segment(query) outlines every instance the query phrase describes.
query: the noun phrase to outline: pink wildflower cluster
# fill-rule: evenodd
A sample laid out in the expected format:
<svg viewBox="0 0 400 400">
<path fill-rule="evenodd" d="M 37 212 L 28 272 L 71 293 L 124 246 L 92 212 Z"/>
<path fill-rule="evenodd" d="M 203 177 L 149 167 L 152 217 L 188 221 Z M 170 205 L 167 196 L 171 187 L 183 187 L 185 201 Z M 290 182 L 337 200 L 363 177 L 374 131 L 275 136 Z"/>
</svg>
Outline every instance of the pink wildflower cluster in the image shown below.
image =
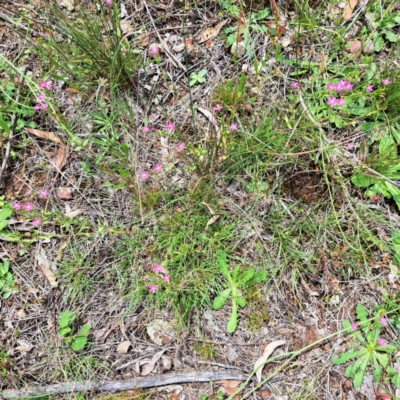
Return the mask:
<svg viewBox="0 0 400 400">
<path fill-rule="evenodd" d="M 12 209 L 16 211 L 21 211 L 21 209 L 27 212 L 33 211 L 34 210 L 34 206 L 32 202 L 28 201 L 22 203 L 19 201 L 13 201 L 11 205 Z M 49 194 L 49 191 L 45 188 L 39 192 L 39 197 L 42 199 L 47 198 Z M 41 224 L 41 219 L 39 218 L 34 218 L 31 223 L 35 227 L 39 227 Z M 26 192 L 26 196 L 30 196 L 32 192 L 29 188 Z"/>
<path fill-rule="evenodd" d="M 170 282 L 170 275 L 164 271 L 164 270 L 161 264 L 154 264 L 154 266 L 150 265 L 146 268 L 149 270 L 155 273 L 158 277 L 162 279 L 163 283 L 167 283 Z M 155 293 L 158 289 L 158 285 L 157 284 L 154 284 L 150 285 L 146 285 L 146 289 L 151 293 Z"/>
<path fill-rule="evenodd" d="M 159 47 L 157 46 L 152 46 L 149 50 L 149 56 L 153 58 L 159 53 Z"/>
<path fill-rule="evenodd" d="M 151 173 L 159 173 L 163 171 L 163 167 L 161 163 L 159 162 L 157 162 L 154 167 L 150 172 Z M 144 170 L 139 173 L 139 178 L 143 180 L 147 180 L 149 177 L 149 172 Z"/>
<path fill-rule="evenodd" d="M 328 91 L 332 91 L 335 90 L 340 93 L 342 91 L 348 91 L 352 90 L 354 85 L 351 82 L 347 81 L 340 80 L 339 82 L 335 84 L 331 82 L 329 84 L 328 82 L 327 89 Z"/>
<path fill-rule="evenodd" d="M 45 94 L 42 92 L 41 91 L 37 97 L 38 103 L 34 106 L 34 110 L 36 111 L 45 110 L 48 108 L 48 104 L 45 101 Z M 51 81 L 44 81 L 46 80 L 39 82 L 39 87 L 42 89 L 46 90 L 50 90 L 52 89 L 52 85 Z"/>
</svg>

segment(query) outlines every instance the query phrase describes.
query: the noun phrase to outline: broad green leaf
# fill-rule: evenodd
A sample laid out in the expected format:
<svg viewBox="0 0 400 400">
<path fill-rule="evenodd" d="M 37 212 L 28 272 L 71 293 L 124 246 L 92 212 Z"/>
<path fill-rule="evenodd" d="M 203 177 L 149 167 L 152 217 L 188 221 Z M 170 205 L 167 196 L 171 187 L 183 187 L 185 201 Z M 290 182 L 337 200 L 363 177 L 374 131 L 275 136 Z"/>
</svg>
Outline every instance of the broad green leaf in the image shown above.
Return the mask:
<svg viewBox="0 0 400 400">
<path fill-rule="evenodd" d="M 389 355 L 381 353 L 375 352 L 375 356 L 380 365 L 385 368 L 388 366 L 390 358 L 389 359 Z"/>
<path fill-rule="evenodd" d="M 89 334 L 90 329 L 90 325 L 87 324 L 83 326 L 74 339 L 72 344 L 71 347 L 74 351 L 78 351 L 83 349 L 85 346 L 87 342 L 87 338 Z"/>
<path fill-rule="evenodd" d="M 223 291 L 214 299 L 213 306 L 214 309 L 217 310 L 224 306 L 231 292 L 231 291 L 230 287 L 229 289 L 226 289 Z"/>
<path fill-rule="evenodd" d="M 217 256 L 217 260 L 219 264 L 220 269 L 223 274 L 228 280 L 230 282 L 232 282 L 232 279 L 229 273 L 227 262 L 227 255 L 225 251 L 220 251 Z"/>
<path fill-rule="evenodd" d="M 360 324 L 364 324 L 369 322 L 367 320 L 368 318 L 368 312 L 366 308 L 361 304 L 357 304 L 356 311 L 357 319 Z"/>
<path fill-rule="evenodd" d="M 379 154 L 380 156 L 389 157 L 396 157 L 397 155 L 397 147 L 394 141 L 392 136 L 387 132 L 385 132 L 379 142 Z"/>
<path fill-rule="evenodd" d="M 8 122 L 4 121 L 0 116 L 0 128 L 1 128 L 8 134 L 10 134 L 10 128 L 7 123 Z"/>
<path fill-rule="evenodd" d="M 382 376 L 382 371 L 379 364 L 375 358 L 373 360 L 373 374 L 375 382 L 379 382 L 380 380 L 381 374 Z"/>
<path fill-rule="evenodd" d="M 379 36 L 375 39 L 374 44 L 375 50 L 376 52 L 380 52 L 382 49 L 384 45 L 384 41 L 382 37 L 380 36 Z"/>
<path fill-rule="evenodd" d="M 397 41 L 397 37 L 394 33 L 390 31 L 386 31 L 385 34 L 386 38 L 391 42 L 396 43 Z"/>
<path fill-rule="evenodd" d="M 368 175 L 361 173 L 357 173 L 359 174 L 356 174 L 351 178 L 351 182 L 355 185 L 359 187 L 367 187 L 373 184 L 374 183 L 374 179 L 369 175 Z"/>
<path fill-rule="evenodd" d="M 400 388 L 400 376 L 399 372 L 396 372 L 392 378 L 391 379 L 392 384 L 396 387 L 399 388 Z"/>
<path fill-rule="evenodd" d="M 356 351 L 351 351 L 344 353 L 341 354 L 337 356 L 332 359 L 332 363 L 336 365 L 342 364 L 352 359 L 359 357 L 363 355 L 367 352 L 367 349 L 364 348 L 364 349 Z"/>
<path fill-rule="evenodd" d="M 249 285 L 251 284 L 255 284 L 263 282 L 267 279 L 268 273 L 267 271 L 263 270 L 259 271 L 257 271 L 253 277 L 248 283 Z"/>
<path fill-rule="evenodd" d="M 400 189 L 390 183 L 385 181 L 385 184 L 388 190 L 391 194 L 393 198 L 393 199 L 396 203 L 396 204 L 400 211 Z"/>
<path fill-rule="evenodd" d="M 241 297 L 240 296 L 237 300 L 238 304 L 241 308 L 244 308 L 246 306 L 246 302 L 245 298 Z"/>
<path fill-rule="evenodd" d="M 71 328 L 67 327 L 63 327 L 58 330 L 58 334 L 64 337 L 67 335 L 71 332 Z"/>
<path fill-rule="evenodd" d="M 252 279 L 255 273 L 253 269 L 248 269 L 244 274 L 240 276 L 240 283 L 241 285 L 245 285 L 250 279 Z"/>
<path fill-rule="evenodd" d="M 6 206 L 0 210 L 0 231 L 4 229 L 8 224 L 8 218 L 12 215 L 13 211 L 11 207 L 7 206 Z"/>
<path fill-rule="evenodd" d="M 230 34 L 227 38 L 226 42 L 226 46 L 229 47 L 235 42 L 237 41 L 237 34 L 235 30 L 235 33 Z"/>
<path fill-rule="evenodd" d="M 232 313 L 227 325 L 227 329 L 228 333 L 233 333 L 235 330 L 237 326 L 238 318 L 238 314 L 236 310 L 232 310 Z"/>
<path fill-rule="evenodd" d="M 124 154 L 124 155 L 127 159 L 129 155 L 129 149 L 126 143 L 121 143 L 121 149 Z"/>
<path fill-rule="evenodd" d="M 66 327 L 73 321 L 75 320 L 76 316 L 73 312 L 69 311 L 65 311 L 65 312 L 60 313 L 59 320 L 59 325 L 61 328 Z"/>
<path fill-rule="evenodd" d="M 0 263 L 0 275 L 4 276 L 5 275 L 6 275 L 9 270 L 9 261 L 7 260 L 5 260 L 4 263 Z"/>
<path fill-rule="evenodd" d="M 240 267 L 241 266 L 237 265 L 234 270 L 232 276 L 233 281 L 236 283 L 237 281 L 239 271 Z"/>
</svg>

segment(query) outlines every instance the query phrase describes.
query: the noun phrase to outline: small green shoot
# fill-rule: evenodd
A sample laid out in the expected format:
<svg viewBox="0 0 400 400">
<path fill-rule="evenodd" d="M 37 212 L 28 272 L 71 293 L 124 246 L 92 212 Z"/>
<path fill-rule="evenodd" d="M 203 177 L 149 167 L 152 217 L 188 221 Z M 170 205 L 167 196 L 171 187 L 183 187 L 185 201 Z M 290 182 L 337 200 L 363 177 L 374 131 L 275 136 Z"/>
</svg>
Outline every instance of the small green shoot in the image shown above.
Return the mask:
<svg viewBox="0 0 400 400">
<path fill-rule="evenodd" d="M 207 70 L 203 70 L 205 69 L 201 70 L 198 73 L 194 72 L 191 73 L 190 76 L 189 86 L 193 86 L 198 83 L 200 84 L 206 82 L 205 75 L 207 74 Z"/>
<path fill-rule="evenodd" d="M 343 321 L 343 327 L 347 333 L 355 337 L 359 343 L 357 349 L 340 354 L 333 359 L 333 363 L 337 365 L 345 363 L 350 360 L 356 359 L 357 360 L 346 367 L 345 376 L 349 378 L 353 378 L 353 384 L 355 388 L 360 387 L 363 381 L 368 366 L 372 366 L 373 375 L 376 382 L 387 383 L 390 381 L 395 387 L 400 387 L 400 375 L 390 365 L 393 360 L 393 355 L 398 351 L 398 347 L 392 344 L 389 344 L 384 340 L 380 338 L 380 333 L 383 326 L 387 324 L 387 318 L 379 311 L 374 312 L 374 318 L 372 322 L 368 320 L 368 313 L 364 305 L 358 304 L 356 310 L 357 320 L 358 324 L 353 324 L 348 320 Z"/>
<path fill-rule="evenodd" d="M 227 261 L 227 255 L 224 251 L 220 251 L 217 256 L 217 259 L 219 264 L 220 270 L 229 283 L 224 286 L 226 287 L 214 300 L 213 307 L 216 311 L 224 306 L 229 297 L 231 297 L 232 305 L 232 309 L 231 316 L 228 322 L 227 327 L 228 333 L 233 333 L 237 327 L 238 319 L 238 307 L 244 308 L 247 304 L 242 291 L 240 290 L 245 287 L 248 287 L 253 284 L 259 283 L 265 280 L 267 275 L 266 271 L 260 271 L 256 272 L 251 268 L 247 270 L 239 275 L 240 265 L 236 266 L 232 274 L 229 271 Z"/>
<path fill-rule="evenodd" d="M 3 378 L 4 377 L 8 374 L 7 373 L 10 363 L 10 361 L 11 359 L 7 353 L 2 350 L 0 350 L 0 374 Z"/>
<path fill-rule="evenodd" d="M 90 332 L 90 325 L 87 324 L 83 326 L 77 334 L 73 336 L 69 336 L 73 330 L 71 327 L 72 322 L 76 319 L 76 315 L 70 311 L 65 311 L 60 314 L 59 321 L 59 325 L 58 334 L 63 337 L 66 343 L 70 344 L 72 350 L 77 351 L 81 350 L 86 346 L 88 336 Z"/>
<path fill-rule="evenodd" d="M 18 289 L 15 288 L 15 283 L 13 279 L 13 277 L 10 271 L 9 270 L 9 262 L 10 261 L 6 260 L 2 263 L 0 263 L 0 295 L 4 298 L 2 299 L 7 299 L 13 294 L 18 292 Z"/>
</svg>

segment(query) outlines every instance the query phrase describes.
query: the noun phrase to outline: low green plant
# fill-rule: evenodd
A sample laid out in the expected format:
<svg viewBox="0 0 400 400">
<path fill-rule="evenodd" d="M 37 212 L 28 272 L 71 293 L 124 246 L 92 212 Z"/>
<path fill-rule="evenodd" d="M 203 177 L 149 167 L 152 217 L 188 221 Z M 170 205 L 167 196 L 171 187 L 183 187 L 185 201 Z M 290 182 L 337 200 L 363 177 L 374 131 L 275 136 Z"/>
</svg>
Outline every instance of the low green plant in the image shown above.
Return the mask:
<svg viewBox="0 0 400 400">
<path fill-rule="evenodd" d="M 246 300 L 242 289 L 265 280 L 267 275 L 266 271 L 261 270 L 256 272 L 250 268 L 243 273 L 239 274 L 240 266 L 236 266 L 232 274 L 229 271 L 227 260 L 227 255 L 224 251 L 220 251 L 217 256 L 220 270 L 228 282 L 225 286 L 226 288 L 214 299 L 213 308 L 217 310 L 223 307 L 227 301 L 229 297 L 231 297 L 232 307 L 231 315 L 227 325 L 227 330 L 229 333 L 233 333 L 237 327 L 238 319 L 238 307 L 244 308 L 246 305 Z"/>
<path fill-rule="evenodd" d="M 71 325 L 76 318 L 76 314 L 70 311 L 65 311 L 60 314 L 58 323 L 59 325 L 58 334 L 64 338 L 65 342 L 71 346 L 72 350 L 77 351 L 82 350 L 85 346 L 87 342 L 88 336 L 90 332 L 90 325 L 86 324 L 74 335 L 70 336 L 73 332 L 73 329 Z"/>
<path fill-rule="evenodd" d="M 237 41 L 243 41 L 245 46 L 246 52 L 249 57 L 255 57 L 252 45 L 251 37 L 252 33 L 260 32 L 267 34 L 268 30 L 266 25 L 262 23 L 270 13 L 268 7 L 257 12 L 253 12 L 244 18 L 242 9 L 230 0 L 220 0 L 221 7 L 226 10 L 228 14 L 237 19 L 236 24 L 230 27 L 224 29 L 224 33 L 228 35 L 226 41 L 226 46 L 230 46 Z"/>
<path fill-rule="evenodd" d="M 371 35 L 374 44 L 374 48 L 376 52 L 380 52 L 383 48 L 386 42 L 397 43 L 398 41 L 397 35 L 394 29 L 400 22 L 400 13 L 385 12 L 384 16 L 381 16 L 379 11 L 372 15 L 373 23 L 376 27 L 374 31 Z"/>
<path fill-rule="evenodd" d="M 0 375 L 4 377 L 8 374 L 7 373 L 10 363 L 11 359 L 8 354 L 2 350 L 0 350 Z"/>
<path fill-rule="evenodd" d="M 207 74 L 207 70 L 203 69 L 204 70 L 200 70 L 198 73 L 194 72 L 191 73 L 190 76 L 189 86 L 193 86 L 198 83 L 200 84 L 206 82 L 205 75 Z"/>
<path fill-rule="evenodd" d="M 12 274 L 9 270 L 9 261 L 4 259 L 4 263 L 0 263 L 0 293 L 3 298 L 3 299 L 7 299 L 13 294 L 18 292 L 18 290 L 15 286 L 15 282 L 14 282 Z"/>
<path fill-rule="evenodd" d="M 356 338 L 358 342 L 357 348 L 338 355 L 333 359 L 333 363 L 337 365 L 356 359 L 357 360 L 348 365 L 345 371 L 345 377 L 352 378 L 354 387 L 359 387 L 362 383 L 366 372 L 369 366 L 372 366 L 373 375 L 376 382 L 385 383 L 391 382 L 395 387 L 400 387 L 400 376 L 391 365 L 395 360 L 399 345 L 390 344 L 380 338 L 381 330 L 389 321 L 379 308 L 375 309 L 373 317 L 370 321 L 368 312 L 362 304 L 358 304 L 356 308 L 357 324 L 353 324 L 348 320 L 343 321 L 343 327 L 348 334 Z"/>
</svg>

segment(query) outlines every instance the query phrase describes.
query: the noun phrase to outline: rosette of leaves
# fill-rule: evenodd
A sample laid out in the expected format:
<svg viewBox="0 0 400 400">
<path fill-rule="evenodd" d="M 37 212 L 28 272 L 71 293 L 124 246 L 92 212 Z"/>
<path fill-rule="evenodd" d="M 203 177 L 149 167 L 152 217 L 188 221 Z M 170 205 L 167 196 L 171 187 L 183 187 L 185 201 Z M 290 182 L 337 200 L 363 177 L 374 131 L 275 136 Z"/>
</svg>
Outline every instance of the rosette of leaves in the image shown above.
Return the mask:
<svg viewBox="0 0 400 400">
<path fill-rule="evenodd" d="M 13 294 L 18 292 L 18 290 L 15 286 L 15 282 L 14 282 L 12 274 L 9 270 L 9 261 L 4 259 L 4 263 L 0 263 L 0 295 L 4 298 L 2 299 L 7 299 Z"/>
<path fill-rule="evenodd" d="M 217 256 L 217 259 L 219 266 L 221 272 L 228 282 L 225 285 L 226 288 L 214 299 L 213 308 L 217 310 L 223 307 L 229 298 L 231 298 L 232 308 L 230 318 L 227 325 L 227 330 L 229 333 L 233 333 L 237 326 L 239 316 L 238 311 L 239 307 L 244 308 L 246 305 L 246 301 L 244 296 L 243 289 L 257 283 L 259 283 L 265 280 L 267 276 L 267 272 L 263 270 L 256 272 L 251 268 L 240 274 L 240 265 L 236 266 L 231 275 L 227 262 L 227 255 L 225 251 L 220 251 Z"/>
<path fill-rule="evenodd" d="M 368 155 L 366 164 L 385 177 L 391 180 L 400 180 L 400 158 L 397 153 L 397 143 L 400 139 L 400 133 L 393 125 L 390 130 L 386 129 L 380 138 L 373 138 L 377 143 L 371 149 Z M 366 188 L 365 196 L 373 196 L 380 194 L 387 198 L 392 198 L 400 210 L 400 188 L 380 177 L 372 174 L 361 172 L 357 172 L 351 179 L 352 183 L 359 187 Z M 377 153 L 373 150 L 377 147 Z"/>
<path fill-rule="evenodd" d="M 369 366 L 372 368 L 373 375 L 376 382 L 387 383 L 390 381 L 395 387 L 400 387 L 400 378 L 399 373 L 389 364 L 393 360 L 392 355 L 397 352 L 397 346 L 392 344 L 380 345 L 378 343 L 382 326 L 378 321 L 379 313 L 375 313 L 373 320 L 370 322 L 368 313 L 364 305 L 358 304 L 356 308 L 357 321 L 360 329 L 354 330 L 350 321 L 347 320 L 343 321 L 343 327 L 349 335 L 354 336 L 358 343 L 356 350 L 348 351 L 337 356 L 333 359 L 333 363 L 337 365 L 353 360 L 347 367 L 345 371 L 345 376 L 349 378 L 353 378 L 353 384 L 355 388 L 361 386 L 366 372 Z"/>
</svg>

